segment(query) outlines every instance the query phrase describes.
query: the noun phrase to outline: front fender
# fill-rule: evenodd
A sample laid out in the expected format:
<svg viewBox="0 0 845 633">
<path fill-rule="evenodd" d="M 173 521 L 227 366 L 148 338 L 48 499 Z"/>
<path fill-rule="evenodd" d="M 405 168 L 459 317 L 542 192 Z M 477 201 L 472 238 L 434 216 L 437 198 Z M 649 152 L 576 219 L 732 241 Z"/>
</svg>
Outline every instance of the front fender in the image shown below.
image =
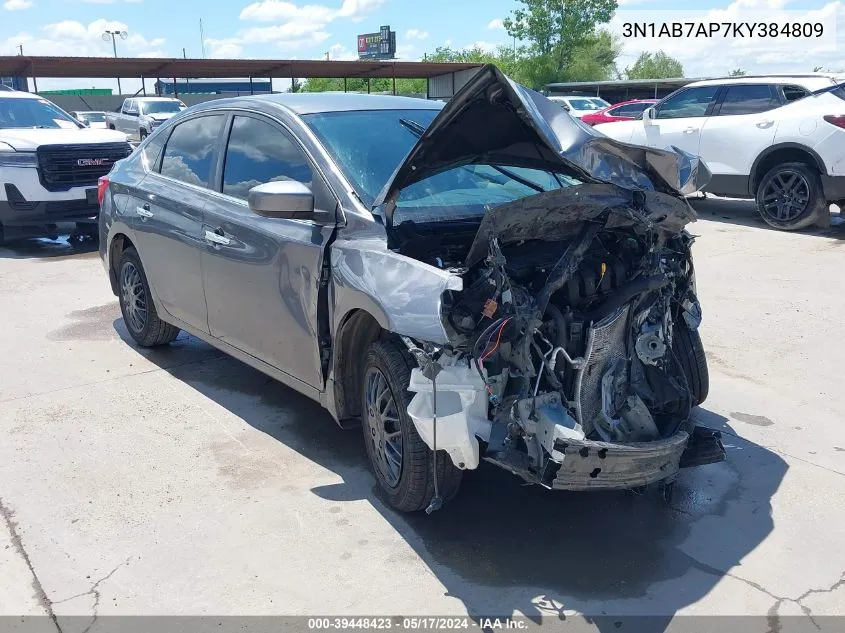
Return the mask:
<svg viewBox="0 0 845 633">
<path fill-rule="evenodd" d="M 462 290 L 463 283 L 460 277 L 387 249 L 383 240 L 339 240 L 334 243 L 331 254 L 333 302 L 333 333 L 337 329 L 344 316 L 354 309 L 363 309 L 370 313 L 384 330 L 441 345 L 449 341 L 441 320 L 441 298 L 444 290 Z"/>
</svg>

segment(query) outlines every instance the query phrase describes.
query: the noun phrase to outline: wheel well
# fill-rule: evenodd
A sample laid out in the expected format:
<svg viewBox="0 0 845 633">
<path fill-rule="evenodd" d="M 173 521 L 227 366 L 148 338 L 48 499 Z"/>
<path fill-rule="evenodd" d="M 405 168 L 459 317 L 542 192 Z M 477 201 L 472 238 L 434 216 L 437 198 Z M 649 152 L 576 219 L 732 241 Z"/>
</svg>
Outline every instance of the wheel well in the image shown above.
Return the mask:
<svg viewBox="0 0 845 633">
<path fill-rule="evenodd" d="M 820 159 L 807 150 L 799 147 L 791 147 L 782 147 L 774 150 L 759 159 L 751 175 L 750 190 L 752 194 L 756 194 L 757 187 L 763 177 L 774 167 L 779 164 L 794 162 L 801 162 L 824 173 L 824 166 L 820 164 Z"/>
<path fill-rule="evenodd" d="M 361 414 L 360 399 L 364 365 L 367 352 L 371 344 L 382 336 L 384 331 L 374 317 L 363 309 L 353 311 L 345 317 L 339 328 L 334 349 L 335 354 L 334 365 L 334 386 L 338 420 L 342 421 L 351 418 L 358 418 Z"/>
<path fill-rule="evenodd" d="M 113 238 L 110 244 L 109 253 L 109 277 L 113 293 L 116 295 L 118 294 L 117 285 L 117 275 L 116 267 L 122 252 L 126 249 L 134 246 L 130 239 L 122 233 L 118 233 Z"/>
</svg>

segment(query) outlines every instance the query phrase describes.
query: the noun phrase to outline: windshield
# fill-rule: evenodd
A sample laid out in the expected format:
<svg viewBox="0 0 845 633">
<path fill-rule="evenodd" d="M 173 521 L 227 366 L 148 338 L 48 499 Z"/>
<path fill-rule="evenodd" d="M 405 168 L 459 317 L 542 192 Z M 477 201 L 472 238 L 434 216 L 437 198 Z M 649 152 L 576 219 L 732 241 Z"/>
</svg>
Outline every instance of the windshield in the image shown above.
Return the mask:
<svg viewBox="0 0 845 633">
<path fill-rule="evenodd" d="M 69 115 L 48 101 L 41 99 L 0 98 L 0 129 L 17 128 L 73 129 L 77 129 L 81 126 Z"/>
<path fill-rule="evenodd" d="M 572 109 L 582 111 L 598 111 L 610 104 L 599 105 L 596 101 L 602 101 L 600 100 L 595 100 L 588 98 L 575 98 L 567 100 Z"/>
<path fill-rule="evenodd" d="M 173 113 L 180 112 L 181 108 L 179 103 L 174 101 L 155 101 L 153 102 L 142 103 L 140 106 L 140 113 L 143 114 L 168 113 Z"/>
<path fill-rule="evenodd" d="M 78 118 L 83 121 L 94 122 L 105 122 L 105 115 L 102 113 L 81 113 Z"/>
<path fill-rule="evenodd" d="M 438 110 L 376 110 L 311 114 L 303 117 L 321 140 L 351 183 L 364 204 L 370 207 L 402 161 L 437 114 Z M 503 165 L 473 164 L 442 172 L 405 188 L 401 191 L 394 216 L 394 224 L 410 219 L 420 221 L 477 216 L 494 206 L 541 192 L 576 183 L 571 177 L 541 170 Z"/>
</svg>

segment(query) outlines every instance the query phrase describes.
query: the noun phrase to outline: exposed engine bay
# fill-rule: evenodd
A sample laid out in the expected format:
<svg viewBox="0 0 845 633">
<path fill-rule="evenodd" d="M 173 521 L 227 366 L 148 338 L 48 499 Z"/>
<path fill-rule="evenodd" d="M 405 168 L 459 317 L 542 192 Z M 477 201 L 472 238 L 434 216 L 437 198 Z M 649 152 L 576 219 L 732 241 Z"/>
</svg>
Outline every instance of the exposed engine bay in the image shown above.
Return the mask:
<svg viewBox="0 0 845 633">
<path fill-rule="evenodd" d="M 673 479 L 680 467 L 720 461 L 725 455 L 717 433 L 693 426 L 689 413 L 702 397 L 690 376 L 691 351 L 685 343 L 701 322 L 690 249 L 694 238 L 682 227 L 695 218 L 685 201 L 658 193 L 624 192 L 611 185 L 582 185 L 533 196 L 490 210 L 480 222 L 443 226 L 435 233 L 407 222 L 397 227 L 394 245 L 400 252 L 460 276 L 464 290 L 447 290 L 442 297 L 441 316 L 450 344 L 436 350 L 406 339 L 421 367 L 413 371 L 409 390 L 416 393 L 407 410 L 421 437 L 433 449 L 446 451 L 457 468 L 475 469 L 482 459 L 498 464 L 531 482 L 562 489 L 624 488 Z"/>
</svg>

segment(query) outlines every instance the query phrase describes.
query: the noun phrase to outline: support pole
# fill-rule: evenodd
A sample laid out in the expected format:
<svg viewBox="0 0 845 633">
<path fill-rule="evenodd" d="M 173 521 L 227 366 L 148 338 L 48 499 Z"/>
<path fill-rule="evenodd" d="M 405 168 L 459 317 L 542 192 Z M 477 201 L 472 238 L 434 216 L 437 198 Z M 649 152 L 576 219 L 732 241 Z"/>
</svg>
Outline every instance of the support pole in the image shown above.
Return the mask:
<svg viewBox="0 0 845 633">
<path fill-rule="evenodd" d="M 250 94 L 250 95 L 254 95 L 253 79 L 251 75 L 249 76 Z"/>
<path fill-rule="evenodd" d="M 346 94 L 347 90 L 347 78 L 345 77 L 343 79 L 344 91 Z"/>
<path fill-rule="evenodd" d="M 178 89 L 177 80 L 175 76 L 174 75 L 173 81 L 174 79 L 174 97 L 177 98 L 178 98 Z"/>
<path fill-rule="evenodd" d="M 367 79 L 366 84 L 367 82 L 367 93 L 370 94 L 371 90 L 370 78 L 368 75 Z"/>
<path fill-rule="evenodd" d="M 393 74 L 392 81 L 393 95 L 396 96 L 396 85 L 395 66 L 395 62 L 392 67 Z"/>
<path fill-rule="evenodd" d="M 141 77 L 142 81 L 142 91 L 144 96 L 147 96 L 145 84 L 145 80 L 144 76 Z"/>
</svg>

